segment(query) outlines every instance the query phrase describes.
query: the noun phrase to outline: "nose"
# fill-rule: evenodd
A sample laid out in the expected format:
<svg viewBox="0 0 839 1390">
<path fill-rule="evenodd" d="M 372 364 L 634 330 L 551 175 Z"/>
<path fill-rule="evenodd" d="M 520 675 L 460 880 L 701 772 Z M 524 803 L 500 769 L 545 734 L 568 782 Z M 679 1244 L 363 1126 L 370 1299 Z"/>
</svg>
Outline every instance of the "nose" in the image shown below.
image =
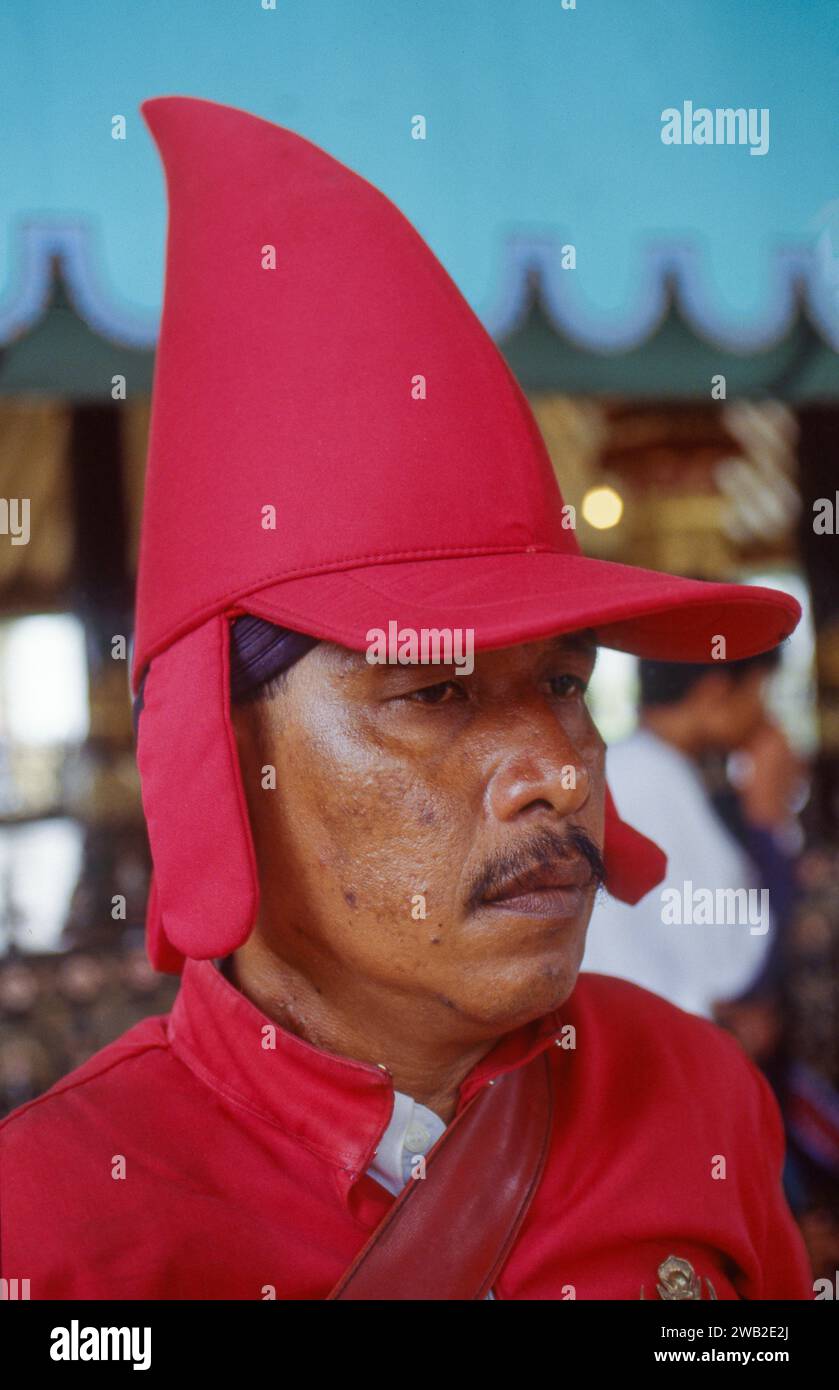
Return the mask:
<svg viewBox="0 0 839 1390">
<path fill-rule="evenodd" d="M 526 746 L 510 752 L 495 767 L 487 785 L 486 806 L 491 817 L 499 821 L 508 821 L 523 817 L 538 816 L 548 810 L 565 817 L 579 813 L 587 802 L 592 790 L 592 774 L 589 765 L 573 742 L 556 725 L 540 739 L 529 738 Z"/>
</svg>

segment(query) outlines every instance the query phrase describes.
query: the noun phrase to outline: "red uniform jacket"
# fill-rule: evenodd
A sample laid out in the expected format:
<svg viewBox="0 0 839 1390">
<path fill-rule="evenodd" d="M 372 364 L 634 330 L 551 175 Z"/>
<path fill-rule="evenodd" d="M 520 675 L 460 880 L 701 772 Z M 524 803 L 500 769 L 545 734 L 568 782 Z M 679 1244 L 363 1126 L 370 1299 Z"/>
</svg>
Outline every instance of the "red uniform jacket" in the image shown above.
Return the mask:
<svg viewBox="0 0 839 1390">
<path fill-rule="evenodd" d="M 324 1299 L 394 1199 L 365 1172 L 392 1113 L 393 1080 L 379 1067 L 332 1055 L 293 1036 L 269 1021 L 211 962 L 189 959 L 172 1014 L 146 1019 L 0 1125 L 0 1271 L 6 1278 L 29 1279 L 32 1299 Z M 814 1295 L 807 1256 L 779 1184 L 784 1147 L 779 1111 L 768 1085 L 734 1040 L 709 1022 L 690 1016 L 644 989 L 606 976 L 583 974 L 563 1008 L 503 1038 L 463 1080 L 458 1108 L 482 1085 L 549 1047 L 556 1083 L 555 1134 L 544 1177 L 494 1292 L 498 1299 L 621 1299 L 656 1298 L 657 1266 L 671 1254 L 689 1261 L 699 1277 L 710 1279 L 719 1299 L 809 1299 Z"/>
</svg>

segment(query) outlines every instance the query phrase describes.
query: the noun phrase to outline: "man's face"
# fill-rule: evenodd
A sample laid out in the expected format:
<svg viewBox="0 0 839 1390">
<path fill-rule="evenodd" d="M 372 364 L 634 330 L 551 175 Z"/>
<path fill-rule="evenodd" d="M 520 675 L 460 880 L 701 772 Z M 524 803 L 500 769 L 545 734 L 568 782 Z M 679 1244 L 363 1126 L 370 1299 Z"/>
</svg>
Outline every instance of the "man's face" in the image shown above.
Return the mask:
<svg viewBox="0 0 839 1390">
<path fill-rule="evenodd" d="M 723 670 L 711 673 L 693 689 L 692 702 L 707 746 L 728 751 L 742 747 L 766 719 L 765 692 L 767 673 L 765 669 L 757 667 L 738 680 L 734 679 Z"/>
<path fill-rule="evenodd" d="M 363 654 L 323 642 L 292 668 L 282 689 L 270 699 L 234 708 L 233 712 L 262 888 L 259 931 L 277 954 L 328 998 L 361 1001 L 458 1039 L 495 1036 L 562 1004 L 574 987 L 597 883 L 604 830 L 604 746 L 583 700 L 596 652 L 587 636 L 571 636 L 477 654 L 472 675 L 441 665 L 369 665 Z M 267 766 L 276 768 L 276 789 L 265 788 Z"/>
</svg>

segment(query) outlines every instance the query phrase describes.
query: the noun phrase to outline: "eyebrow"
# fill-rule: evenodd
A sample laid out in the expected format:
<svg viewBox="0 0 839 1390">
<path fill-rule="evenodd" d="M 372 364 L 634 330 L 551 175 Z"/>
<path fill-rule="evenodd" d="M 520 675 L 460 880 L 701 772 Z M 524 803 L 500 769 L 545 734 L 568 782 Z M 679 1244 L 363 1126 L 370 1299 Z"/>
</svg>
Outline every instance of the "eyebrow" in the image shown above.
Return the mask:
<svg viewBox="0 0 839 1390">
<path fill-rule="evenodd" d="M 596 635 L 593 629 L 586 629 L 581 631 L 558 635 L 550 639 L 551 645 L 565 649 L 570 648 L 596 657 L 598 649 Z"/>
<path fill-rule="evenodd" d="M 570 650 L 591 658 L 593 665 L 596 663 L 599 647 L 594 629 L 590 628 L 557 635 L 543 640 L 559 654 L 566 653 Z M 339 656 L 339 670 L 346 672 L 369 669 L 364 653 L 351 649 L 335 646 Z M 428 665 L 420 663 L 396 663 L 373 666 L 374 669 L 393 674 L 404 672 L 429 669 Z M 456 669 L 455 663 L 440 663 L 437 669 L 443 670 Z"/>
</svg>

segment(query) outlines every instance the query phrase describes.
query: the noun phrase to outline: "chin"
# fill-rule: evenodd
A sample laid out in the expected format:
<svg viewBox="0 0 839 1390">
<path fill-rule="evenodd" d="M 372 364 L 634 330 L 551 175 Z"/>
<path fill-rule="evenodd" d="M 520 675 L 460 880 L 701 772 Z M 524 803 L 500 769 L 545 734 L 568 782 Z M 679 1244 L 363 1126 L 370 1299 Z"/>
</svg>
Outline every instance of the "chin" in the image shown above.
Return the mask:
<svg viewBox="0 0 839 1390">
<path fill-rule="evenodd" d="M 501 972 L 494 970 L 483 989 L 471 991 L 468 999 L 452 1001 L 460 1012 L 483 1030 L 496 1035 L 514 1030 L 562 1006 L 573 992 L 578 977 L 582 952 L 547 955 L 539 960 L 513 961 Z"/>
</svg>

